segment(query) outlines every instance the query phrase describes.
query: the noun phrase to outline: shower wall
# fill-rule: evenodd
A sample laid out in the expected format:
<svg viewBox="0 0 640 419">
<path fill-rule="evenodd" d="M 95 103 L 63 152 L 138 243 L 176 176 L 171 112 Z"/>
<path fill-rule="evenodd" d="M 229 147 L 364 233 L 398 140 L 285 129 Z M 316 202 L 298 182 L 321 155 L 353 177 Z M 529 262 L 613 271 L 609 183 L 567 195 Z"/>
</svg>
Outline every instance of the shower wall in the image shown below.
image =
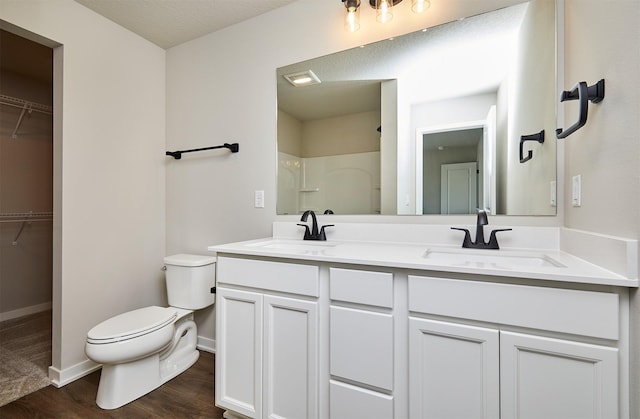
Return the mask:
<svg viewBox="0 0 640 419">
<path fill-rule="evenodd" d="M 49 216 L 33 218 L 41 220 L 23 223 L 17 214 L 34 213 L 51 213 L 53 204 L 53 140 L 52 116 L 44 113 L 24 111 L 22 121 L 18 124 L 23 108 L 7 105 L 5 100 L 0 106 L 0 321 L 22 316 L 51 308 L 52 293 L 52 222 Z M 52 50 L 2 30 L 0 34 L 0 95 L 50 106 L 52 102 Z"/>
<path fill-rule="evenodd" d="M 282 152 L 278 152 L 278 214 L 299 214 L 306 210 L 313 210 L 319 214 L 330 208 L 336 214 L 379 214 L 381 201 L 380 192 L 380 151 L 368 152 L 304 158 L 298 157 Z"/>
</svg>

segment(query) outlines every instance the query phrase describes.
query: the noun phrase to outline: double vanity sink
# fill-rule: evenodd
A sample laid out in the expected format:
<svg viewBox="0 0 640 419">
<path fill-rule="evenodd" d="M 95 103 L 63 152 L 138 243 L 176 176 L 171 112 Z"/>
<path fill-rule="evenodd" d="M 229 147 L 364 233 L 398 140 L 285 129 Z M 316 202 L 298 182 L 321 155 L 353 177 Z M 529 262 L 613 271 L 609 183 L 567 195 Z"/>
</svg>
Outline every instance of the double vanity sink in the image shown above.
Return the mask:
<svg viewBox="0 0 640 419">
<path fill-rule="evenodd" d="M 515 269 L 546 267 L 551 268 L 567 268 L 564 264 L 546 254 L 538 252 L 517 251 L 505 250 L 500 251 L 477 249 L 461 249 L 453 247 L 436 247 L 416 245 L 402 245 L 398 244 L 390 245 L 366 243 L 343 243 L 320 241 L 308 241 L 277 239 L 269 239 L 247 243 L 247 247 L 277 252 L 304 255 L 323 255 L 329 257 L 356 258 L 392 258 L 398 260 L 408 260 L 413 259 L 418 263 L 423 262 L 427 265 L 440 265 L 463 266 L 479 268 Z"/>
<path fill-rule="evenodd" d="M 628 279 L 569 254 L 555 250 L 535 249 L 502 249 L 498 250 L 468 249 L 453 245 L 351 241 L 319 241 L 283 238 L 266 238 L 214 247 L 218 251 L 260 256 L 312 260 L 322 262 L 332 262 L 362 264 L 423 270 L 542 279 L 557 281 L 582 282 L 612 285 L 630 285 Z"/>
<path fill-rule="evenodd" d="M 629 419 L 629 288 L 638 287 L 635 260 L 637 242 L 600 236 L 586 237 L 583 232 L 543 228 L 517 227 L 500 237 L 500 250 L 461 248 L 460 233 L 446 226 L 362 224 L 346 223 L 334 226 L 326 240 L 303 240 L 299 226 L 292 223 L 274 223 L 273 237 L 209 247 L 217 253 L 216 342 L 216 404 L 227 411 L 227 417 L 360 417 L 383 418 L 432 417 L 550 417 L 550 411 L 564 417 L 615 417 Z M 566 249 L 577 249 L 581 257 L 559 250 L 561 242 Z"/>
</svg>

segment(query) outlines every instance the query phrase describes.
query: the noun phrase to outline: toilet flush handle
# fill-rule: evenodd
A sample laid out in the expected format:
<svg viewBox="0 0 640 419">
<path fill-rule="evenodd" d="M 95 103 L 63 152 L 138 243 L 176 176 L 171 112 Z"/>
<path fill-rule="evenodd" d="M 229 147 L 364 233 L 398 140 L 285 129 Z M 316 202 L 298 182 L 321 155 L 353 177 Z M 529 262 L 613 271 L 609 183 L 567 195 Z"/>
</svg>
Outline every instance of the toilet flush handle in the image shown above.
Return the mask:
<svg viewBox="0 0 640 419">
<path fill-rule="evenodd" d="M 162 271 L 166 271 L 167 269 L 166 265 L 165 267 L 164 265 L 161 269 Z"/>
</svg>

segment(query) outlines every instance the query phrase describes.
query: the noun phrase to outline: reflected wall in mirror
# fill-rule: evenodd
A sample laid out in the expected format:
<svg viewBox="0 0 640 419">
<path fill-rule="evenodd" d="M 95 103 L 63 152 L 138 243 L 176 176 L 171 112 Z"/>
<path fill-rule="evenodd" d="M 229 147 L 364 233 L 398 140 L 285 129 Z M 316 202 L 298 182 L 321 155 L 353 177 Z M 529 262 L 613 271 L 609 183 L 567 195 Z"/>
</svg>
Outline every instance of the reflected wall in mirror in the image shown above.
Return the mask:
<svg viewBox="0 0 640 419">
<path fill-rule="evenodd" d="M 556 6 L 554 0 L 533 0 L 524 3 L 373 44 L 277 69 L 278 113 L 278 214 L 298 214 L 308 209 L 321 213 L 329 209 L 338 214 L 448 214 L 475 213 L 476 208 L 483 208 L 492 214 L 515 215 L 556 215 L 550 194 L 556 179 Z M 533 151 L 533 159 L 521 164 L 519 154 L 520 137 L 544 130 L 547 134 L 545 143 L 526 142 L 523 149 Z M 320 83 L 295 86 L 283 76 L 310 71 L 319 78 Z"/>
</svg>

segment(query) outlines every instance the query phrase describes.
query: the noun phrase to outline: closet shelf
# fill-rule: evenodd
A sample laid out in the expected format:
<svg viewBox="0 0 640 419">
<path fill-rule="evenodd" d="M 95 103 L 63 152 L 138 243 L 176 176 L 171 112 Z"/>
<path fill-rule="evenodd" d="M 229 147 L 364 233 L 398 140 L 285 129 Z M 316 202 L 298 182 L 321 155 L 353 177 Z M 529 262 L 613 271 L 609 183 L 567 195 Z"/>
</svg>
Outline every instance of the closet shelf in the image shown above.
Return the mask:
<svg viewBox="0 0 640 419">
<path fill-rule="evenodd" d="M 18 222 L 21 223 L 19 228 L 17 232 L 12 241 L 12 245 L 16 246 L 25 226 L 33 222 L 52 221 L 53 219 L 53 212 L 27 212 L 25 213 L 0 213 L 0 223 L 14 223 Z"/>
<path fill-rule="evenodd" d="M 13 222 L 26 220 L 31 221 L 42 218 L 42 219 L 51 220 L 53 216 L 53 212 L 50 211 L 46 212 L 35 212 L 31 211 L 29 212 L 3 213 L 0 213 L 0 222 Z"/>
<path fill-rule="evenodd" d="M 38 112 L 49 115 L 53 115 L 53 108 L 49 106 L 5 95 L 0 95 L 0 104 L 23 109 L 22 110 L 12 134 L 12 138 L 16 139 L 18 135 L 18 131 L 22 123 L 24 117 L 26 113 Z"/>
</svg>

